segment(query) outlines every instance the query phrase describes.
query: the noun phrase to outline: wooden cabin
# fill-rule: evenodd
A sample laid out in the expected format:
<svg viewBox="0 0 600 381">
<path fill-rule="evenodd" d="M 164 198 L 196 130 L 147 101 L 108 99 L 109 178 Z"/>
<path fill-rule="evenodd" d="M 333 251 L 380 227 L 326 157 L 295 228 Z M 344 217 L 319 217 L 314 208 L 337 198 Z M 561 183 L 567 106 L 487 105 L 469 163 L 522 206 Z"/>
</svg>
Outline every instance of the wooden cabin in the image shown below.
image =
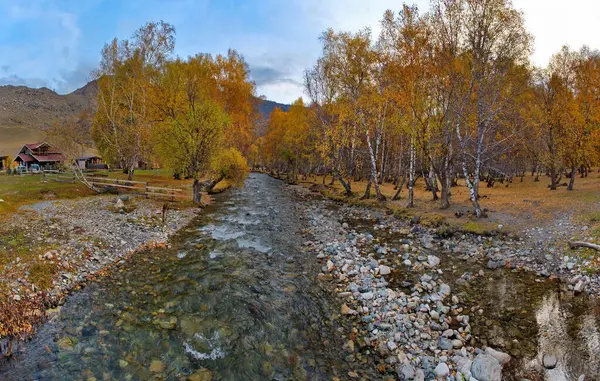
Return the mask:
<svg viewBox="0 0 600 381">
<path fill-rule="evenodd" d="M 65 159 L 64 155 L 47 143 L 43 142 L 41 143 L 27 144 L 20 150 L 15 159 L 15 161 L 18 165 L 30 168 L 31 165 L 36 164 L 45 169 L 56 168 L 62 165 Z"/>
<path fill-rule="evenodd" d="M 101 157 L 97 156 L 84 156 L 77 159 L 77 164 L 80 169 L 107 169 L 107 165 L 106 165 Z"/>
</svg>

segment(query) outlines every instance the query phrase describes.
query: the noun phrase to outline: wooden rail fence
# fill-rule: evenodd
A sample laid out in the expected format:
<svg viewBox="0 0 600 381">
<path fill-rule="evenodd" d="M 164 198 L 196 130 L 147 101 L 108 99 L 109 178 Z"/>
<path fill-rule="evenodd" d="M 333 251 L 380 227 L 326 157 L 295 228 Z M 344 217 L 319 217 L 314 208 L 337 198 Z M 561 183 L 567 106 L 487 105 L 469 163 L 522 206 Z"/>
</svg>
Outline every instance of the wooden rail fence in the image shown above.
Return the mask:
<svg viewBox="0 0 600 381">
<path fill-rule="evenodd" d="M 149 182 L 115 179 L 102 176 L 93 175 L 85 176 L 85 180 L 94 187 L 103 188 L 112 188 L 136 196 L 163 198 L 173 202 L 177 201 L 192 200 L 192 193 L 180 188 L 173 188 L 150 186 Z M 68 182 L 75 183 L 77 179 L 74 173 L 53 171 L 49 173 L 44 172 L 44 178 L 60 182 Z"/>
</svg>

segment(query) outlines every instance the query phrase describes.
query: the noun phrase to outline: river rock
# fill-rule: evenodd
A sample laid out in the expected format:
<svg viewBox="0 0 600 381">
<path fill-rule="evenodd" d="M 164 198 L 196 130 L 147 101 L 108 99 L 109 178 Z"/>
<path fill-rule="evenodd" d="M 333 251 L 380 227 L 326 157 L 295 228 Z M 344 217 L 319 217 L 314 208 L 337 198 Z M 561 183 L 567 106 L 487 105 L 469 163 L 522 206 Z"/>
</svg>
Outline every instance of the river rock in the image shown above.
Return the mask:
<svg viewBox="0 0 600 381">
<path fill-rule="evenodd" d="M 438 347 L 443 350 L 449 350 L 453 348 L 453 344 L 451 340 L 447 339 L 448 338 L 441 337 L 438 342 Z"/>
<path fill-rule="evenodd" d="M 370 300 L 374 298 L 374 296 L 373 292 L 366 292 L 361 294 L 362 299 L 366 300 Z"/>
<path fill-rule="evenodd" d="M 429 255 L 427 258 L 429 266 L 434 267 L 438 266 L 440 264 L 440 260 L 439 257 L 433 255 Z"/>
<path fill-rule="evenodd" d="M 330 260 L 328 260 L 326 264 L 327 270 L 329 272 L 331 272 L 334 268 L 334 263 Z"/>
<path fill-rule="evenodd" d="M 397 371 L 398 379 L 401 380 L 409 380 L 414 378 L 415 376 L 415 369 L 409 364 L 402 364 L 397 367 Z"/>
<path fill-rule="evenodd" d="M 453 340 L 452 339 L 452 344 L 455 349 L 459 349 L 463 347 L 463 342 L 461 340 L 457 339 Z"/>
<path fill-rule="evenodd" d="M 357 313 L 358 312 L 354 310 L 349 307 L 345 304 L 344 303 L 341 307 L 341 314 L 344 315 L 356 315 Z"/>
<path fill-rule="evenodd" d="M 580 293 L 584 290 L 585 282 L 583 280 L 579 280 L 575 286 L 574 285 L 574 290 L 576 293 Z"/>
<path fill-rule="evenodd" d="M 443 377 L 449 374 L 450 372 L 448 365 L 442 362 L 437 365 L 434 371 L 437 377 Z"/>
<path fill-rule="evenodd" d="M 388 349 L 391 351 L 393 351 L 397 348 L 397 344 L 393 341 L 391 340 L 387 342 Z"/>
<path fill-rule="evenodd" d="M 391 273 L 391 271 L 390 267 L 384 265 L 380 265 L 379 268 L 379 274 L 382 275 L 387 275 Z"/>
<path fill-rule="evenodd" d="M 543 354 L 542 362 L 543 366 L 547 369 L 553 369 L 556 367 L 557 363 L 557 359 L 554 355 L 546 354 L 544 356 Z"/>
<path fill-rule="evenodd" d="M 495 358 L 502 365 L 504 365 L 511 361 L 511 356 L 505 353 L 501 352 L 489 347 L 488 347 L 486 348 L 485 349 L 485 354 L 489 355 Z"/>
<path fill-rule="evenodd" d="M 487 267 L 490 269 L 497 269 L 505 266 L 506 265 L 506 261 L 504 259 L 500 260 L 492 260 L 490 259 L 487 264 Z"/>
<path fill-rule="evenodd" d="M 433 237 L 428 235 L 424 235 L 421 239 L 421 243 L 424 248 L 428 249 L 432 249 L 434 246 L 433 241 Z"/>
<path fill-rule="evenodd" d="M 440 294 L 447 295 L 448 295 L 451 293 L 451 289 L 449 285 L 444 283 L 440 285 L 440 289 L 439 290 Z"/>
<path fill-rule="evenodd" d="M 417 369 L 417 370 L 415 373 L 414 381 L 425 381 L 425 375 L 423 370 L 421 369 Z"/>
<path fill-rule="evenodd" d="M 471 367 L 471 372 L 473 377 L 480 381 L 501 381 L 502 377 L 500 364 L 497 359 L 487 354 L 479 354 L 475 359 Z"/>
<path fill-rule="evenodd" d="M 115 208 L 118 209 L 122 209 L 126 206 L 121 198 L 118 198 L 114 205 Z"/>
</svg>

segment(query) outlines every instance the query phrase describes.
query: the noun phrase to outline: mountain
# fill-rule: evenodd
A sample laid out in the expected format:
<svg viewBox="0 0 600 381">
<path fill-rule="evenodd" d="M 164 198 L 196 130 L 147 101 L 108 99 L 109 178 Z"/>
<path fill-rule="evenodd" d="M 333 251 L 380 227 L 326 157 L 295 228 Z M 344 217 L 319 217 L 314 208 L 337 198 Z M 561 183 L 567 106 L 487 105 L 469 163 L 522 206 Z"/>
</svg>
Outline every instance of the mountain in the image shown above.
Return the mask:
<svg viewBox="0 0 600 381">
<path fill-rule="evenodd" d="M 69 94 L 61 95 L 45 87 L 36 89 L 23 86 L 0 86 L 0 156 L 7 155 L 14 157 L 20 148 L 27 143 L 36 143 L 43 139 L 41 127 L 48 124 L 75 117 L 94 103 L 97 92 L 97 82 L 93 81 Z M 279 103 L 259 98 L 259 110 L 266 120 L 274 108 L 278 107 L 285 111 L 289 110 L 289 105 Z"/>
<path fill-rule="evenodd" d="M 36 89 L 20 86 L 0 86 L 0 156 L 9 154 L 14 157 L 18 151 L 24 144 L 38 142 L 43 139 L 40 127 L 52 123 L 75 117 L 82 111 L 91 106 L 95 99 L 97 86 L 94 81 L 69 94 L 61 95 L 45 87 Z"/>
<path fill-rule="evenodd" d="M 284 104 L 279 103 L 260 98 L 259 101 L 259 109 L 261 114 L 267 119 L 272 111 L 276 108 L 280 108 L 284 111 L 288 111 L 290 107 L 290 105 Z"/>
</svg>

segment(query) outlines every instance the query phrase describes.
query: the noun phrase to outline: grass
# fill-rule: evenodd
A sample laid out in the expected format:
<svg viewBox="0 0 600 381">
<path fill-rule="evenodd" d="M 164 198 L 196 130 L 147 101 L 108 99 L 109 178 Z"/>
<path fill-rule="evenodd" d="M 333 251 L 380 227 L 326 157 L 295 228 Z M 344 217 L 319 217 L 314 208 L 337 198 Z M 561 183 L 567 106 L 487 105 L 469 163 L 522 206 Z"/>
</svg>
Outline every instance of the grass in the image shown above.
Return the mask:
<svg viewBox="0 0 600 381">
<path fill-rule="evenodd" d="M 567 191 L 565 186 L 551 192 L 547 186 L 549 181 L 542 177 L 538 183 L 530 176 L 525 176 L 522 183 L 518 177 L 509 185 L 498 183 L 492 188 L 486 188 L 486 183 L 482 183 L 480 190 L 480 205 L 488 210 L 488 218 L 478 220 L 470 216 L 465 212 L 473 210 L 468 191 L 463 182 L 459 180 L 459 187 L 452 187 L 451 207 L 444 210 L 440 209 L 439 201 L 432 201 L 432 194 L 425 191 L 424 181 L 420 178 L 415 185 L 415 208 L 406 208 L 407 196 L 406 187 L 402 192 L 400 201 L 390 201 L 395 192 L 393 184 L 382 184 L 382 192 L 388 199 L 382 204 L 374 200 L 360 200 L 366 186 L 366 181 L 352 182 L 353 196 L 349 198 L 345 197 L 341 185 L 337 182 L 332 186 L 322 186 L 322 177 L 311 177 L 300 184 L 307 187 L 318 185 L 326 196 L 353 204 L 366 205 L 379 205 L 390 210 L 396 215 L 403 218 L 419 217 L 421 222 L 433 226 L 447 225 L 453 229 L 480 234 L 493 234 L 501 223 L 503 232 L 516 234 L 526 228 L 542 226 L 559 218 L 573 215 L 575 222 L 594 224 L 600 221 L 600 173 L 594 170 L 584 179 L 576 178 L 574 191 Z M 463 217 L 457 217 L 455 212 L 463 212 Z M 325 184 L 330 184 L 331 177 L 327 177 Z"/>
<path fill-rule="evenodd" d="M 4 218 L 17 211 L 20 206 L 50 199 L 71 199 L 90 195 L 94 193 L 85 186 L 81 184 L 61 183 L 53 181 L 42 182 L 42 175 L 12 176 L 2 175 L 0 178 L 0 199 L 4 200 L 0 204 L 0 222 Z"/>
<path fill-rule="evenodd" d="M 55 262 L 43 261 L 37 261 L 32 263 L 29 270 L 29 278 L 30 282 L 36 285 L 39 289 L 44 290 L 49 289 L 52 285 L 52 280 L 55 276 L 58 270 L 58 266 Z"/>
</svg>

